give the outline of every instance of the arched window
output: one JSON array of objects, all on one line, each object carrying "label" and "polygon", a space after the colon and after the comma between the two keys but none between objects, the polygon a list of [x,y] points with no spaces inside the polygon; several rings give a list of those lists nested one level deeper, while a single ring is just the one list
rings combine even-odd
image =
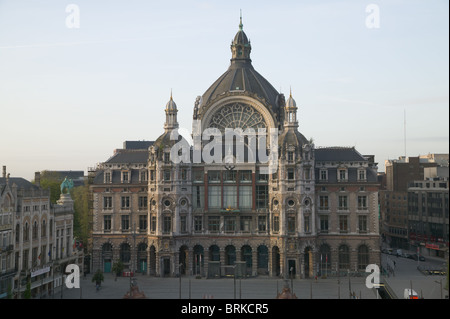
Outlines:
[{"label": "arched window", "polygon": [[37,221],[35,221],[32,228],[32,237],[33,241],[35,239],[37,239],[38,235],[38,228]]},{"label": "arched window", "polygon": [[42,222],[41,227],[41,237],[46,237],[46,222],[45,218]]},{"label": "arched window", "polygon": [[350,254],[349,247],[346,245],[341,245],[339,248],[339,270],[345,270],[350,269]]},{"label": "arched window", "polygon": [[18,223],[16,226],[15,235],[15,239],[16,243],[19,243],[20,239],[20,226]]},{"label": "arched window", "polygon": [[358,249],[358,270],[366,271],[365,270],[366,268],[369,263],[369,250],[367,246],[365,245],[361,245]]},{"label": "arched window", "polygon": [[28,222],[26,222],[23,229],[23,241],[29,241],[29,227]]}]

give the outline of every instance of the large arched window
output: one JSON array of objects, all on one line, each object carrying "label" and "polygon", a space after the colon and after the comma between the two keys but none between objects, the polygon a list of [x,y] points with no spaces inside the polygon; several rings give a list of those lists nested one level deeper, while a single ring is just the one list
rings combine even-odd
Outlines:
[{"label": "large arched window", "polygon": [[350,269],[350,251],[348,246],[346,245],[343,245],[339,246],[339,270],[345,270]]},{"label": "large arched window", "polygon": [[234,104],[229,104],[222,107],[213,115],[211,119],[208,127],[213,128],[217,128],[223,133],[227,127],[232,129],[239,128],[244,131],[248,128],[253,128],[256,133],[258,128],[266,128],[267,126],[265,122],[264,117],[256,110],[251,106],[246,104],[236,103],[232,103]]},{"label": "large arched window", "polygon": [[358,249],[358,270],[366,271],[365,270],[366,268],[369,263],[369,250],[367,246],[365,245],[360,245]]}]

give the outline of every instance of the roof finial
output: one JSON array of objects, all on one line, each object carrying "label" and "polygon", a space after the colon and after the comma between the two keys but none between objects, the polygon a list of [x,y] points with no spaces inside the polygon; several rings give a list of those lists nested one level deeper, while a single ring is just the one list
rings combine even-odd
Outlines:
[{"label": "roof finial", "polygon": [[170,96],[170,100],[173,100],[172,95],[172,87],[171,89]]},{"label": "roof finial", "polygon": [[242,9],[240,9],[240,21],[239,28],[242,32],[243,29],[242,18]]},{"label": "roof finial", "polygon": [[290,85],[290,98],[292,98],[292,90]]}]

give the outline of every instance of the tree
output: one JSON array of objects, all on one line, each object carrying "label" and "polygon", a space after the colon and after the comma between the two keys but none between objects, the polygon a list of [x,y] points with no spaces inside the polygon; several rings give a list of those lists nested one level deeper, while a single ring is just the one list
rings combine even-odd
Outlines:
[{"label": "tree", "polygon": [[31,299],[31,281],[30,278],[27,282],[26,288],[23,294],[24,299]]},{"label": "tree", "polygon": [[124,268],[124,264],[120,260],[114,263],[112,268],[112,272],[116,274],[116,276],[120,276],[120,274],[123,270]]},{"label": "tree", "polygon": [[97,286],[102,284],[100,283],[104,281],[104,276],[102,272],[98,269],[92,278],[92,282],[95,282]]},{"label": "tree", "polygon": [[[42,171],[40,174],[41,175],[40,180],[40,187],[45,190],[49,189],[50,191],[50,200],[52,204],[56,204],[57,201],[60,197],[61,189],[60,191],[60,186],[64,178],[59,172]],[[33,184],[36,181],[32,181]]]},{"label": "tree", "polygon": [[74,201],[74,236],[80,239],[85,248],[87,243],[90,236],[91,224],[90,216],[89,211],[89,187],[86,183],[86,185],[75,187],[71,190],[71,196]]}]

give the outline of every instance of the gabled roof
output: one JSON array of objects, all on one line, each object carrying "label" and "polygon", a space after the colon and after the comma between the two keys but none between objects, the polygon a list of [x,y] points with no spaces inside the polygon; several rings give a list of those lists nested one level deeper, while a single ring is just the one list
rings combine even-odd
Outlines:
[{"label": "gabled roof", "polygon": [[147,163],[148,157],[148,150],[144,150],[140,149],[136,150],[130,150],[118,149],[120,150],[116,150],[115,154],[109,159],[104,163],[108,163],[113,164],[122,163],[126,164],[129,163]]},{"label": "gabled roof", "polygon": [[354,147],[326,147],[322,148],[315,148],[315,161],[326,161],[333,162],[331,161],[338,162],[340,161],[345,162],[353,162],[358,161],[363,162],[367,162],[367,159],[362,156]]}]

